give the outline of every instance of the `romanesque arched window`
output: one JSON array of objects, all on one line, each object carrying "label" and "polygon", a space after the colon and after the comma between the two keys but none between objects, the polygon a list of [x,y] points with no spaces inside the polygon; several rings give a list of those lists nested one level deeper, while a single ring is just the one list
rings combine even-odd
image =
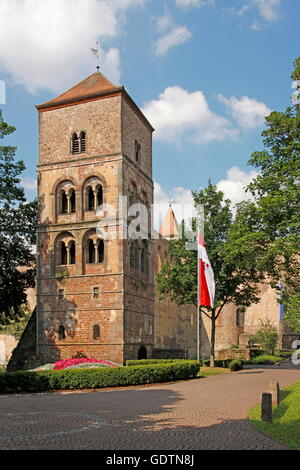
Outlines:
[{"label": "romanesque arched window", "polygon": [[73,133],[72,138],[72,154],[79,154],[80,152],[80,140],[77,134],[78,133]]},{"label": "romanesque arched window", "polygon": [[82,132],[74,132],[71,139],[71,153],[74,154],[85,153],[86,151],[86,132],[84,131],[80,131]]},{"label": "romanesque arched window", "polygon": [[59,328],[59,333],[58,331],[59,336],[59,340],[67,339],[66,338],[66,331],[64,326],[62,325],[60,325]]},{"label": "romanesque arched window", "polygon": [[72,234],[68,232],[59,235],[56,240],[55,244],[56,262],[57,265],[71,265],[76,263],[76,249],[75,242],[74,238]]},{"label": "romanesque arched window", "polygon": [[97,208],[103,204],[103,187],[101,183],[99,178],[95,177],[90,177],[85,183],[83,188],[84,198],[84,206],[86,211],[93,211],[97,210]]},{"label": "romanesque arched window", "polygon": [[96,324],[93,327],[93,340],[101,339],[100,338],[100,326]]},{"label": "romanesque arched window", "polygon": [[67,180],[58,184],[56,191],[56,204],[58,216],[60,214],[68,214],[76,212],[76,196],[74,184],[71,181]]},{"label": "romanesque arched window", "polygon": [[85,251],[85,257],[86,263],[90,264],[97,263],[102,263],[104,260],[105,251],[105,247],[104,240],[98,237],[100,236],[93,230],[86,235],[85,235],[83,244]]},{"label": "romanesque arched window", "polygon": [[86,133],[83,131],[81,131],[80,134],[80,153],[85,153],[86,149]]}]

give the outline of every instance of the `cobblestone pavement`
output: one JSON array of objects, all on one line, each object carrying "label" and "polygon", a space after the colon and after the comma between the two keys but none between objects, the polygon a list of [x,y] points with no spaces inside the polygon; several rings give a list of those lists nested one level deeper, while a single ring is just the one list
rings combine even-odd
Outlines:
[{"label": "cobblestone pavement", "polygon": [[282,368],[245,370],[235,373],[168,384],[153,385],[146,387],[117,390],[76,393],[72,392],[0,396],[0,449],[79,449],[138,450],[147,449],[151,450],[246,449],[285,449],[282,445],[257,432],[248,422],[246,418],[248,410],[260,400],[262,392],[266,391],[270,380],[278,380],[282,388],[300,379],[300,368],[290,367],[286,365]]}]

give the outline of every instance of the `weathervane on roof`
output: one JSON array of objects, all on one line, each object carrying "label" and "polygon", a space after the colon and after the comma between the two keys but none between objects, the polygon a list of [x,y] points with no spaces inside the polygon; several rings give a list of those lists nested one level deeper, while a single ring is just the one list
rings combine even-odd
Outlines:
[{"label": "weathervane on roof", "polygon": [[173,198],[170,198],[169,201],[169,207],[172,207],[172,204],[175,202]]},{"label": "weathervane on roof", "polygon": [[91,48],[91,52],[95,55],[96,55],[97,59],[97,64],[98,62],[97,68],[98,72],[100,71],[99,60],[99,56],[100,52],[99,47],[99,41],[97,41],[97,49]]}]

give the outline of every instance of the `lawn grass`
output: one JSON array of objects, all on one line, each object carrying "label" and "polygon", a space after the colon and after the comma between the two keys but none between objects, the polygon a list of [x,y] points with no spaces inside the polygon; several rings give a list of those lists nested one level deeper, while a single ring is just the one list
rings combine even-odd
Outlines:
[{"label": "lawn grass", "polygon": [[249,360],[245,360],[244,363],[245,364],[264,365],[264,364],[269,365],[273,365],[275,364],[286,360],[286,358],[278,356],[266,355],[261,355]]},{"label": "lawn grass", "polygon": [[300,450],[300,380],[287,388],[281,391],[281,401],[279,406],[273,408],[273,423],[266,423],[262,421],[260,415],[262,406],[258,405],[251,409],[248,416],[252,425],[260,431],[281,442],[291,448]]},{"label": "lawn grass", "polygon": [[231,372],[230,369],[217,367],[213,368],[207,367],[201,367],[199,375],[201,377],[205,377],[222,374],[226,374]]}]

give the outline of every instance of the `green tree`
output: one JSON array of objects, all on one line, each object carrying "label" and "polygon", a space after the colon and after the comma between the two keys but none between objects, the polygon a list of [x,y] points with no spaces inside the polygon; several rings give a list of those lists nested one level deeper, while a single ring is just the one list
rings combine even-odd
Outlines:
[{"label": "green tree", "polygon": [[298,292],[299,293],[295,293],[289,297],[286,308],[286,312],[284,315],[284,319],[285,321],[290,327],[294,332],[299,333],[300,331],[300,293]]},{"label": "green tree", "polygon": [[[198,192],[192,192],[196,206],[204,205],[205,219],[204,223],[205,243],[210,261],[214,272],[216,286],[215,301],[213,308],[207,308],[201,307],[201,312],[211,320],[211,342],[210,365],[214,368],[216,322],[225,305],[232,302],[239,306],[247,306],[259,301],[257,286],[262,277],[256,268],[255,257],[251,246],[246,238],[243,244],[235,242],[234,231],[234,225],[229,200],[224,200],[224,194],[209,182],[208,187]],[[197,251],[186,250],[186,238],[170,241],[168,251],[170,262],[165,264],[157,276],[157,288],[162,297],[168,296],[179,305],[190,304],[197,306]]]},{"label": "green tree", "polygon": [[254,343],[258,343],[262,347],[265,354],[274,355],[276,348],[278,344],[278,332],[275,326],[271,323],[269,319],[265,321],[261,321],[261,326],[257,332],[251,338]]},{"label": "green tree", "polygon": [[[236,232],[236,237],[242,239],[246,237],[253,239],[253,248],[257,254],[257,265],[260,270],[265,272],[269,279],[272,286],[279,291],[279,284],[281,280],[284,286],[283,295],[283,302],[287,307],[290,300],[299,291],[300,279],[300,217],[300,193],[299,189],[300,177],[300,105],[294,99],[294,104],[282,112],[273,111],[266,119],[266,128],[262,133],[265,150],[253,152],[248,164],[259,170],[259,174],[247,188],[252,194],[254,200],[241,203],[238,208],[237,221],[239,228]],[[294,63],[294,69],[291,78],[300,81],[300,57]],[[297,82],[297,94],[300,90],[300,82]],[[300,321],[300,309],[298,313]]]},{"label": "green tree", "polygon": [[[6,324],[23,316],[23,306],[26,302],[26,289],[35,285],[35,271],[34,267],[35,257],[32,251],[32,247],[35,243],[35,237],[37,222],[37,201],[26,202],[23,189],[20,185],[20,176],[25,168],[23,161],[14,161],[16,147],[3,144],[0,148],[0,324]],[[9,125],[4,120],[0,109],[0,140],[13,133],[15,128]]]}]

